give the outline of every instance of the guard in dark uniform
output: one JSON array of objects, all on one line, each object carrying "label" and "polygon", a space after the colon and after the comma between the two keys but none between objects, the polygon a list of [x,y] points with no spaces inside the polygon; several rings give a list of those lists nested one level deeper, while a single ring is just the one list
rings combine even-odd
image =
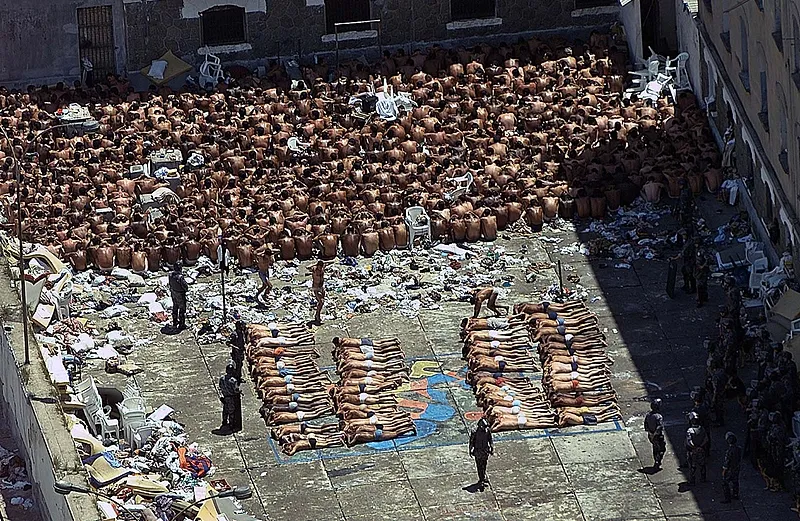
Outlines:
[{"label": "guard in dark uniform", "polygon": [[697,413],[699,425],[703,427],[709,435],[709,441],[706,447],[706,455],[710,456],[710,444],[711,422],[710,408],[704,399],[704,397],[699,391],[692,391],[691,396],[693,403],[693,407],[691,412]]},{"label": "guard in dark uniform", "polygon": [[686,236],[689,241],[694,237],[694,215],[695,205],[694,196],[686,180],[682,178],[679,182],[681,189],[679,199],[679,206],[678,208],[680,225],[686,233]]},{"label": "guard in dark uniform", "polygon": [[182,266],[180,262],[177,262],[169,276],[169,286],[171,294],[172,304],[173,326],[174,330],[182,330],[186,328],[185,320],[186,318],[186,313],[188,285],[182,273]]},{"label": "guard in dark uniform", "polygon": [[653,467],[657,469],[661,467],[662,460],[666,451],[666,444],[664,432],[664,422],[662,414],[660,412],[662,400],[657,398],[651,401],[651,410],[646,416],[644,422],[644,426],[653,449],[653,453],[654,463]]},{"label": "guard in dark uniform", "polygon": [[702,426],[700,426],[697,414],[693,412],[689,414],[689,420],[690,426],[687,430],[685,444],[690,472],[689,479],[689,485],[695,485],[697,470],[699,469],[702,483],[706,481],[706,445],[708,442],[708,434]]},{"label": "guard in dark uniform", "polygon": [[222,413],[222,424],[219,430],[227,433],[231,433],[240,431],[242,426],[241,401],[241,396],[238,382],[235,375],[235,368],[233,363],[229,363],[226,368],[226,374],[220,377],[219,383],[220,397],[223,406]]},{"label": "guard in dark uniform", "polygon": [[486,469],[488,461],[488,457],[493,454],[493,444],[491,432],[487,422],[483,417],[478,422],[476,430],[470,435],[469,450],[469,454],[475,459],[479,481],[478,479],[478,485],[482,491],[485,487],[489,482],[486,476]]},{"label": "guard in dark uniform", "polygon": [[682,272],[684,282],[683,289],[686,293],[693,293],[696,291],[695,268],[697,252],[697,244],[695,239],[689,239],[684,246],[681,253],[670,259],[674,261],[681,259],[682,261],[681,274]]},{"label": "guard in dark uniform", "polygon": [[738,446],[736,437],[732,432],[728,432],[725,437],[727,448],[724,458],[722,470],[722,481],[724,497],[723,503],[730,503],[732,499],[739,500],[739,474],[742,455],[742,449]]},{"label": "guard in dark uniform", "polygon": [[234,363],[235,375],[239,384],[242,384],[242,371],[245,353],[245,325],[243,321],[240,320],[236,322],[235,330],[231,335],[227,344],[231,346],[231,361]]},{"label": "guard in dark uniform", "polygon": [[708,257],[701,247],[697,251],[697,255],[695,263],[694,276],[696,282],[697,296],[697,307],[700,307],[708,301],[708,281],[710,274],[710,270]]},{"label": "guard in dark uniform", "polygon": [[721,364],[716,363],[710,368],[712,391],[712,408],[716,424],[720,425],[724,425],[725,393],[728,386],[729,376]]}]

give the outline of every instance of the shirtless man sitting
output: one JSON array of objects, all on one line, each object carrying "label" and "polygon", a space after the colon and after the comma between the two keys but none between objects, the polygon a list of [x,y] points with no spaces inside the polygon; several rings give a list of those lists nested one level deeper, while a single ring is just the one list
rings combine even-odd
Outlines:
[{"label": "shirtless man sitting", "polygon": [[501,316],[499,309],[503,309],[507,315],[509,311],[509,307],[504,305],[498,305],[497,300],[501,290],[497,287],[490,287],[488,288],[477,288],[473,290],[470,299],[474,306],[473,318],[478,318],[483,302],[487,302],[487,307],[494,313],[497,318]]}]

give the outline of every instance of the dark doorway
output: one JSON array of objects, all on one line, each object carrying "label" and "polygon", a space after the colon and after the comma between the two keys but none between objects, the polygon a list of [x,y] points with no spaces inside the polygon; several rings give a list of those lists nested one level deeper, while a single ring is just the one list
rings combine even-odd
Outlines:
[{"label": "dark doorway", "polygon": [[650,55],[649,47],[661,54],[665,54],[665,50],[660,49],[659,26],[659,4],[658,0],[641,0],[640,3],[642,35],[642,46],[645,57]]},{"label": "dark doorway", "polygon": [[[370,13],[370,0],[325,0],[325,6],[326,28],[327,34],[333,34],[336,32],[335,27],[335,23],[354,22],[368,20],[371,18]],[[359,31],[370,30],[370,24],[359,24],[340,27],[338,32]]]},{"label": "dark doorway", "polygon": [[77,13],[80,59],[88,58],[92,62],[95,78],[102,78],[108,73],[116,74],[117,70],[116,57],[116,49],[114,41],[112,6],[99,6],[98,7],[78,8]]}]

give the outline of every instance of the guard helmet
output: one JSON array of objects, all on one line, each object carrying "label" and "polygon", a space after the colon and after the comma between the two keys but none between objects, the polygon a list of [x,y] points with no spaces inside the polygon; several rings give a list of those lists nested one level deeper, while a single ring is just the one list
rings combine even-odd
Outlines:
[{"label": "guard helmet", "polygon": [[698,426],[699,424],[699,417],[697,413],[695,412],[690,412],[688,415],[688,420],[690,425],[693,426]]},{"label": "guard helmet", "polygon": [[652,413],[653,412],[660,412],[662,401],[660,398],[656,398],[651,401],[650,405]]},{"label": "guard helmet", "polygon": [[731,432],[727,432],[725,436],[725,438],[726,442],[730,445],[734,445],[737,441],[735,434]]}]

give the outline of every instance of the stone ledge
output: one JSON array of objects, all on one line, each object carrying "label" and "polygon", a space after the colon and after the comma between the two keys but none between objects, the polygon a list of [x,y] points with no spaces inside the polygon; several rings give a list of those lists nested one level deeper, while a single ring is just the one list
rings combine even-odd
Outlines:
[{"label": "stone ledge", "polygon": [[476,28],[502,25],[504,19],[497,17],[492,18],[487,18],[463,20],[453,21],[446,24],[446,30],[459,30]]},{"label": "stone ledge", "polygon": [[217,0],[184,0],[181,10],[181,19],[199,18],[201,13],[206,10],[216,6],[235,6],[243,8],[246,13],[259,12],[266,13],[266,0],[225,0],[224,2]]},{"label": "stone ledge", "polygon": [[[378,33],[377,30],[367,30],[365,31],[350,31],[338,33],[338,37],[339,41],[346,41],[376,38]],[[321,41],[324,43],[332,43],[336,41],[336,34],[327,34],[322,36]]]},{"label": "stone ledge", "polygon": [[309,7],[324,7],[324,0],[305,0],[306,6]]},{"label": "stone ledge", "polygon": [[204,55],[208,53],[213,54],[226,54],[239,52],[252,50],[252,45],[248,43],[243,43],[239,44],[235,44],[211,46],[203,46],[197,49],[197,55]]},{"label": "stone ledge", "polygon": [[576,9],[571,12],[571,17],[575,18],[593,16],[609,15],[618,14],[620,9],[618,5],[611,5],[607,6],[602,6],[580,9]]}]

